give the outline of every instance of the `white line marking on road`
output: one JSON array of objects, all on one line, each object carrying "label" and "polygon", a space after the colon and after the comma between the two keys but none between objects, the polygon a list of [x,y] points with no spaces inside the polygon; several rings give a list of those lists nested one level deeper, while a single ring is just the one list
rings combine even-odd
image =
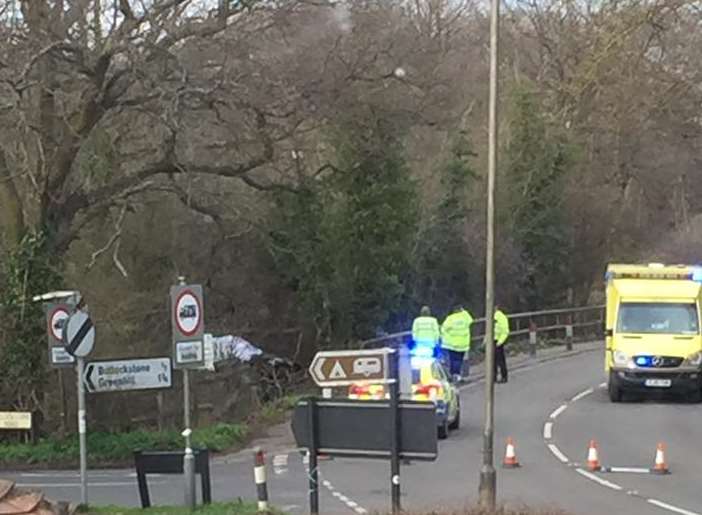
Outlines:
[{"label": "white line marking on road", "polygon": [[575,402],[593,393],[595,389],[591,388],[588,388],[588,389],[578,394],[571,399],[571,402]]},{"label": "white line marking on road", "polygon": [[360,507],[357,507],[353,510],[355,510],[355,512],[361,515],[364,515],[368,513],[364,508]]},{"label": "white line marking on road", "polygon": [[670,511],[684,515],[700,515],[699,513],[680,508],[671,505],[654,499],[648,499],[647,502],[654,505],[666,510]]},{"label": "white line marking on road", "polygon": [[619,473],[634,473],[647,474],[651,473],[650,469],[646,468],[628,467],[608,467],[607,470],[608,472]]},{"label": "white line marking on road", "polygon": [[568,404],[563,404],[552,413],[551,413],[550,417],[551,419],[555,419],[561,414],[568,408]]},{"label": "white line marking on road", "polygon": [[543,433],[544,439],[551,439],[552,437],[552,429],[553,423],[551,422],[546,422],[544,425]]},{"label": "white line marking on road", "polygon": [[598,384],[599,388],[603,389],[607,387],[607,383],[606,382],[602,382],[604,383]]},{"label": "white line marking on road", "polygon": [[555,444],[548,444],[548,447],[551,451],[560,461],[564,463],[568,463],[569,459],[565,456]]},{"label": "white line marking on road", "polygon": [[577,472],[587,478],[609,488],[616,490],[622,490],[622,487],[616,484],[603,479],[594,474],[580,468],[576,468],[576,472]]},{"label": "white line marking on road", "polygon": [[322,482],[325,487],[331,490],[333,490],[333,487],[331,483],[327,480],[323,480],[323,482]]}]

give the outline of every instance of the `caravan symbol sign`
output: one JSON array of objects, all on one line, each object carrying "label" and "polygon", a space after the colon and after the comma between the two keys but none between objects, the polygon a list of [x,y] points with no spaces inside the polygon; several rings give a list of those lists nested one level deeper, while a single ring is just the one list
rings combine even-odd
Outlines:
[{"label": "caravan symbol sign", "polygon": [[362,381],[378,383],[389,383],[389,363],[388,356],[395,352],[393,349],[387,348],[380,349],[351,351],[328,351],[318,352],[312,362],[309,371],[316,384],[322,387],[329,387],[349,385]]}]

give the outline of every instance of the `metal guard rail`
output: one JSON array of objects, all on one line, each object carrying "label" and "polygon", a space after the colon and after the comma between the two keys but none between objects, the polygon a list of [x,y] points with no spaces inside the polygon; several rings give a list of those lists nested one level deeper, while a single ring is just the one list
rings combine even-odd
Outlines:
[{"label": "metal guard rail", "polygon": [[[572,342],[578,337],[585,337],[600,336],[601,332],[596,329],[587,332],[587,328],[604,327],[604,305],[597,305],[572,308],[566,308],[516,313],[508,315],[510,323],[510,337],[512,341],[528,336],[530,353],[535,356],[539,333],[549,333],[551,338],[555,338],[552,333],[562,332],[568,350],[572,349]],[[411,331],[403,331],[366,340],[360,343],[360,348],[369,348],[385,346],[395,346],[411,336]],[[482,342],[484,334],[485,317],[474,320],[472,328],[473,335],[471,342]],[[472,346],[473,351],[482,351]]]}]

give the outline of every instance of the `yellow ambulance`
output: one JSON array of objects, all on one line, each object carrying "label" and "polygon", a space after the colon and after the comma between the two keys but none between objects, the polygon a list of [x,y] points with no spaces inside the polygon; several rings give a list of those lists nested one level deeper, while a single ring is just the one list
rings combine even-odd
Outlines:
[{"label": "yellow ambulance", "polygon": [[655,263],[646,265],[609,264],[606,275],[605,371],[608,375],[608,393],[612,402],[619,402],[624,392],[670,391],[687,395],[691,400],[699,401],[702,390],[702,337],[700,331],[700,302],[702,294],[702,268],[682,265],[669,266]]}]

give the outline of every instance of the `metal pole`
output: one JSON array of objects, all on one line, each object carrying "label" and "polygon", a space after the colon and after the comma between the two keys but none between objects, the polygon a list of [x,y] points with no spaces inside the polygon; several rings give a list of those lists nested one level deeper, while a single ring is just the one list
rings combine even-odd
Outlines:
[{"label": "metal pole", "polygon": [[81,498],[81,503],[86,507],[88,503],[87,474],[87,456],[86,433],[86,417],[85,392],[83,383],[84,363],[84,359],[79,357],[77,360],[77,380],[78,402],[78,423],[79,437],[80,459]]},{"label": "metal pole", "polygon": [[189,509],[194,510],[196,504],[195,469],[195,460],[191,445],[191,438],[192,430],[190,426],[190,393],[189,370],[184,368],[184,422],[185,428],[183,435],[186,441],[186,446],[183,465],[185,484],[185,504]]},{"label": "metal pole", "polygon": [[309,468],[309,491],[310,515],[319,515],[319,509],[318,469],[317,456],[317,427],[316,400],[313,398],[308,398],[308,418],[310,434],[310,445],[308,450]]},{"label": "metal pole", "polygon": [[498,54],[499,16],[499,0],[491,0],[490,62],[489,105],[489,136],[487,204],[486,280],[485,307],[485,347],[486,351],[485,362],[486,371],[485,390],[485,415],[483,439],[483,462],[480,473],[479,494],[479,502],[482,507],[493,510],[496,504],[496,474],[493,462],[494,420],[494,367],[495,353],[494,330],[494,214],[494,194],[497,163],[498,129],[497,105],[498,89]]},{"label": "metal pole", "polygon": [[391,372],[392,381],[389,385],[390,389],[390,410],[391,422],[390,426],[391,434],[391,500],[392,514],[395,515],[399,514],[401,510],[400,501],[401,490],[400,485],[400,434],[399,411],[399,354],[396,350],[391,356],[392,367]]}]

